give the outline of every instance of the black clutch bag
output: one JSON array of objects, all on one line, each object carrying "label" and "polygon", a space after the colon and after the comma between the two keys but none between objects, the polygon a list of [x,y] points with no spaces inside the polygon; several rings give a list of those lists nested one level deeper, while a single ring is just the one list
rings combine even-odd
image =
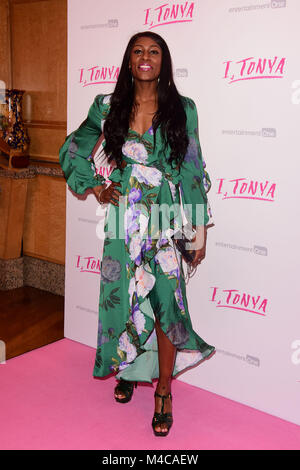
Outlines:
[{"label": "black clutch bag", "polygon": [[187,264],[191,264],[193,261],[195,257],[195,250],[191,250],[187,248],[187,244],[191,243],[195,236],[195,233],[191,225],[192,224],[188,224],[182,229],[180,229],[176,231],[172,238],[176,246],[176,247],[183,257],[184,259]]}]

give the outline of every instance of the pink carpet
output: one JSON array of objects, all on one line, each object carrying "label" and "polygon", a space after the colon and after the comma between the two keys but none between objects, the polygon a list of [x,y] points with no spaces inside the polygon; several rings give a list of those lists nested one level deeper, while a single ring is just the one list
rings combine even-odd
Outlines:
[{"label": "pink carpet", "polygon": [[174,424],[167,438],[155,437],[150,426],[153,412],[154,396],[154,388],[150,385],[138,385],[131,402],[127,404],[117,404],[113,398],[114,377],[105,380],[92,378],[95,349],[67,339],[64,339],[10,360],[0,366],[0,415],[1,419],[0,438],[0,446],[1,450],[16,449],[61,449],[126,450],[130,449],[157,450],[209,450],[300,449],[300,426],[293,424],[214,394],[178,381],[173,381]]}]

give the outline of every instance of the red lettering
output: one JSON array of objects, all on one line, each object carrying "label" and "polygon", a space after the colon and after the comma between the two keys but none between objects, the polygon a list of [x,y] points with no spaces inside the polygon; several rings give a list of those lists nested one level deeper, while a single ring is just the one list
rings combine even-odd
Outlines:
[{"label": "red lettering", "polygon": [[213,293],[211,301],[215,301],[216,293],[218,288],[216,287],[212,287],[213,291]]},{"label": "red lettering", "polygon": [[244,193],[246,191],[247,187],[247,183],[244,182],[241,187],[240,190],[240,194]]},{"label": "red lettering", "polygon": [[91,71],[90,80],[91,82],[93,79],[94,70],[98,68],[99,67],[95,66],[93,67],[88,69],[88,71]]},{"label": "red lettering", "polygon": [[267,303],[267,299],[264,299],[260,306],[258,310],[262,309],[264,313],[266,313],[265,309],[266,310]]},{"label": "red lettering", "polygon": [[148,24],[148,20],[149,16],[150,8],[143,11],[147,11],[146,12],[145,22],[144,25]]},{"label": "red lettering", "polygon": [[265,184],[264,187],[262,183],[260,183],[261,196],[263,196],[263,194],[265,190],[268,183],[268,182],[267,180]]},{"label": "red lettering", "polygon": [[236,191],[238,186],[238,182],[241,181],[245,180],[247,178],[240,178],[236,179],[230,180],[230,182],[236,182],[236,183],[233,190],[233,194],[236,194]]},{"label": "red lettering", "polygon": [[252,181],[251,181],[249,186],[248,193],[250,193],[250,190],[254,196],[257,190],[258,182],[255,182],[255,189],[254,187],[253,189],[254,182]]},{"label": "red lettering", "polygon": [[250,295],[247,295],[247,300],[246,298],[246,294],[243,294],[241,301],[241,305],[245,305],[243,306],[248,307],[250,299]]},{"label": "red lettering", "polygon": [[179,5],[177,4],[178,5],[173,5],[172,8],[170,17],[176,19],[178,14]]},{"label": "red lettering", "polygon": [[95,80],[98,80],[100,75],[100,69],[98,69],[95,75]]},{"label": "red lettering", "polygon": [[109,79],[111,79],[115,68],[115,66],[112,66],[112,67],[108,69],[109,75]]},{"label": "red lettering", "polygon": [[248,75],[252,73],[255,67],[255,62],[251,62],[247,70],[247,73]]},{"label": "red lettering", "polygon": [[275,72],[276,74],[279,70],[279,73],[283,74],[283,68],[285,64],[285,60],[287,59],[283,58],[282,58],[278,65],[276,70]]},{"label": "red lettering", "polygon": [[221,188],[223,184],[224,178],[220,178],[216,180],[220,180],[219,187],[217,194],[222,194],[221,189]]},{"label": "red lettering", "polygon": [[192,2],[187,12],[187,13],[186,17],[190,16],[190,18],[192,18],[194,6],[194,2]]},{"label": "red lettering", "polygon": [[257,296],[257,300],[255,302],[255,298],[252,296],[253,309],[254,307],[254,310],[260,298],[260,296]]},{"label": "red lettering", "polygon": [[87,264],[86,268],[87,266],[87,269],[89,269],[90,261],[91,261],[93,257],[86,257],[83,259],[87,259],[88,260]]},{"label": "red lettering", "polygon": [[114,79],[118,80],[116,79],[118,79],[119,71],[119,69],[121,68],[117,67],[114,75]]},{"label": "red lettering", "polygon": [[266,59],[263,60],[263,66],[262,63],[262,59],[259,59],[256,70],[256,73],[258,73],[262,74],[264,72],[266,64]]},{"label": "red lettering", "polygon": [[158,21],[159,22],[161,21],[161,17],[163,9],[163,8],[167,6],[169,4],[165,4],[159,7],[155,8],[155,10],[159,10]]},{"label": "red lettering", "polygon": [[268,62],[270,73],[271,74],[275,63],[277,59],[277,57],[276,55],[273,62],[273,64],[269,58]]},{"label": "red lettering", "polygon": [[164,15],[164,21],[167,19],[170,13],[170,9],[168,8],[166,8]]},{"label": "red lettering", "polygon": [[183,6],[181,4],[180,6],[182,18],[184,15],[184,13],[187,7],[188,2],[186,2],[183,10]]},{"label": "red lettering", "polygon": [[223,78],[227,78],[228,77],[229,65],[231,62],[232,61],[226,61],[228,62],[223,62],[223,63],[228,65],[226,65],[225,74]]},{"label": "red lettering", "polygon": [[105,80],[107,75],[107,67],[102,67],[101,72],[101,79]]},{"label": "red lettering", "polygon": [[224,292],[228,292],[228,297],[227,295],[226,303],[229,303],[232,291],[233,292],[237,292],[237,291],[236,289],[232,289],[230,290],[224,290]]},{"label": "red lettering", "polygon": [[237,62],[237,63],[241,63],[243,64],[240,72],[240,75],[243,76],[244,70],[246,66],[246,62],[249,60],[253,59],[253,57],[248,57],[250,58],[247,58]]},{"label": "red lettering", "polygon": [[273,183],[270,188],[266,196],[268,197],[269,195],[269,193],[274,200],[274,193],[276,188],[276,184],[274,183]]}]

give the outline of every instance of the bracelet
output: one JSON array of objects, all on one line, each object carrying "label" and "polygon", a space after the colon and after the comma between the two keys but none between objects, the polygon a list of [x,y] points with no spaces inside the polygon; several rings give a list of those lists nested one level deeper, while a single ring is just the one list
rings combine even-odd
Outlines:
[{"label": "bracelet", "polygon": [[104,184],[103,187],[100,191],[97,200],[98,198],[98,202],[101,204],[103,204],[106,202],[102,201],[101,200],[101,196],[102,192],[106,189]]}]

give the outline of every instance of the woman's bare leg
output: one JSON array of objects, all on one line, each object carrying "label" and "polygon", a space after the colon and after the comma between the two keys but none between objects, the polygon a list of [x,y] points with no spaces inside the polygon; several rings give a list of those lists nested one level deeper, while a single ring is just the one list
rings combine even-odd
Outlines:
[{"label": "woman's bare leg", "polygon": [[[160,395],[167,395],[171,390],[171,386],[172,374],[174,366],[175,357],[176,353],[176,348],[171,342],[162,330],[159,323],[158,319],[156,319],[155,324],[156,333],[157,337],[158,348],[159,368],[159,379],[156,390]],[[155,397],[155,411],[160,413],[162,405],[162,399],[158,397]],[[170,398],[165,400],[164,412],[172,412],[172,404]],[[166,432],[168,427],[164,424],[155,426],[156,431],[161,432],[159,431]]]}]

